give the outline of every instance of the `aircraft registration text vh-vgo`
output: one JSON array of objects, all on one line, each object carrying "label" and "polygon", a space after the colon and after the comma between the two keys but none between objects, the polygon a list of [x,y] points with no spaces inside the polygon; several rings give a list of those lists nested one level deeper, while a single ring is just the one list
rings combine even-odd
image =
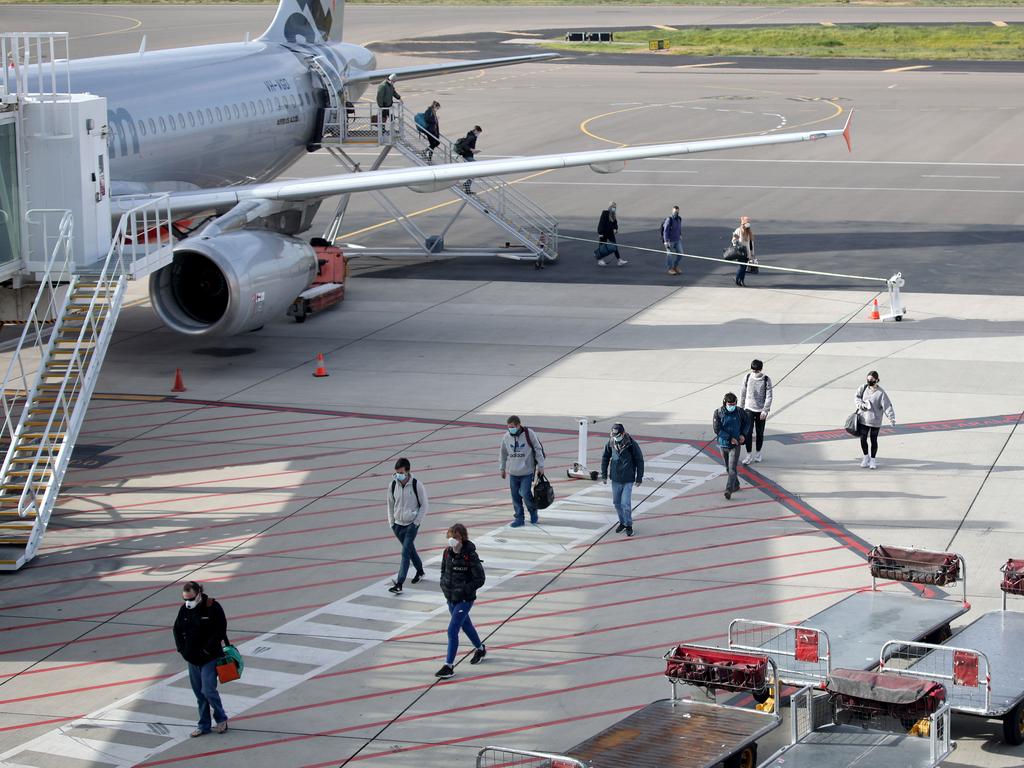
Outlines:
[{"label": "aircraft registration text vh-vgo", "polygon": [[[368,48],[342,42],[344,0],[282,0],[266,33],[252,41],[84,59],[70,62],[74,87],[108,99],[108,140],[114,213],[118,215],[146,198],[169,194],[172,215],[183,219],[205,213],[204,224],[176,243],[172,263],[150,276],[150,293],[156,314],[172,329],[189,335],[227,335],[252,330],[278,315],[312,282],[317,266],[313,248],[297,236],[308,228],[321,201],[332,196],[387,188],[440,189],[465,179],[579,166],[606,173],[620,170],[625,161],[716,150],[805,141],[842,135],[849,141],[849,121],[843,129],[664,144],[330,175],[300,180],[273,180],[305,153],[319,146],[329,87],[341,103],[358,100],[367,88],[393,73],[402,80],[555,58],[556,54],[540,54],[381,69]],[[263,312],[254,317],[240,292],[237,275],[264,298]],[[325,64],[333,70],[331,78],[323,78]]]}]

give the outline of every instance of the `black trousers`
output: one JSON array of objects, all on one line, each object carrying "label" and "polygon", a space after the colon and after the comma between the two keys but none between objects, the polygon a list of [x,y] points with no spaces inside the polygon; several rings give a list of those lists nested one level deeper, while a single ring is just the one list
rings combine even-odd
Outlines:
[{"label": "black trousers", "polygon": [[867,456],[869,451],[868,440],[870,435],[870,454],[871,458],[876,458],[878,446],[878,438],[880,427],[871,427],[861,422],[858,425],[858,433],[860,440],[863,455]]},{"label": "black trousers", "polygon": [[748,409],[745,409],[747,414],[751,421],[751,429],[745,434],[745,443],[748,454],[753,451],[755,447],[752,443],[752,437],[756,434],[756,449],[759,453],[763,447],[764,435],[766,421],[761,419],[761,412]]}]

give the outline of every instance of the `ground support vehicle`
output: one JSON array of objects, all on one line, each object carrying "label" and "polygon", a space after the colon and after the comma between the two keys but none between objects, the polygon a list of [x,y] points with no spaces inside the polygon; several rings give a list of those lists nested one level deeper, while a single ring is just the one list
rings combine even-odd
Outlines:
[{"label": "ground support vehicle", "polygon": [[954,712],[987,718],[1003,720],[1003,741],[1014,746],[1024,742],[1024,612],[1007,610],[1007,594],[1024,595],[1024,560],[1011,560],[1002,567],[1002,609],[986,613],[966,626],[946,642],[940,645],[892,639],[883,645],[880,654],[886,668],[904,675],[939,681],[946,685],[949,692],[949,702]]},{"label": "ground support vehicle", "polygon": [[[728,647],[735,651],[767,654],[776,664],[784,684],[800,687],[806,685],[822,687],[833,668],[871,670],[878,666],[878,647],[893,637],[940,642],[951,635],[950,622],[970,609],[966,594],[966,565],[960,554],[876,547],[868,561],[872,576],[872,588],[849,596],[809,618],[799,625],[788,625],[740,618],[731,621],[728,632]],[[960,580],[963,591],[961,600],[933,598],[878,590],[878,577],[904,583],[944,586]]]},{"label": "ground support vehicle", "polygon": [[[775,702],[779,701],[778,674],[771,659],[763,655],[739,653],[705,646],[679,645],[666,652],[666,674],[672,686],[672,698],[653,702],[560,755],[493,746],[482,749],[477,758],[477,768],[713,768],[722,764],[727,768],[754,768],[757,764],[757,741],[781,725],[781,717],[774,706],[758,709],[719,703],[715,697],[722,692],[767,692],[775,680]],[[679,685],[697,689],[702,698],[684,698],[679,695]]]}]

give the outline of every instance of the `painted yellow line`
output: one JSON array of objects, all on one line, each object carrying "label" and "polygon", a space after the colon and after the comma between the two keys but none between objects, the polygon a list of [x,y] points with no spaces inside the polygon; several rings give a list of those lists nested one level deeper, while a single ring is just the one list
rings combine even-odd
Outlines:
[{"label": "painted yellow line", "polygon": [[673,67],[682,69],[689,68],[702,68],[722,66],[735,64],[735,62],[727,61],[723,61],[721,62],[712,62],[681,65]]},{"label": "painted yellow line", "polygon": [[1009,25],[1004,21],[995,20],[991,22],[994,26],[1001,27],[1006,27]]},{"label": "painted yellow line", "polygon": [[677,28],[671,26],[665,25],[654,24],[652,27],[663,30],[668,31],[678,31]]},{"label": "painted yellow line", "polygon": [[496,30],[494,34],[505,34],[514,36],[531,37],[543,37],[543,33],[521,32],[516,32],[501,30]]},{"label": "painted yellow line", "polygon": [[915,65],[913,66],[908,66],[904,67],[894,68],[883,70],[883,72],[894,73],[917,70],[926,69],[931,68],[931,65]]},{"label": "painted yellow line", "polygon": [[834,22],[828,21],[819,22],[821,26],[830,27],[834,27],[836,26]]}]

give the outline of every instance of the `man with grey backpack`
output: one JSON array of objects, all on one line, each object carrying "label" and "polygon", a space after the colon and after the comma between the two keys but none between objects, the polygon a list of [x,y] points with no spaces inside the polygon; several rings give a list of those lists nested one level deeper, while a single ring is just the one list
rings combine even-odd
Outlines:
[{"label": "man with grey backpack", "polygon": [[410,583],[418,584],[425,574],[421,559],[416,550],[414,542],[421,524],[428,511],[428,500],[425,486],[412,476],[410,460],[403,457],[396,461],[394,474],[390,483],[387,498],[387,520],[390,528],[402,545],[400,565],[395,581],[388,591],[393,594],[401,594],[410,563],[414,566],[416,571]]},{"label": "man with grey backpack", "polygon": [[773,397],[773,386],[770,377],[763,372],[763,362],[755,358],[751,363],[750,370],[744,378],[738,403],[746,412],[749,418],[748,425],[749,429],[745,434],[746,455],[742,463],[748,466],[752,461],[762,462],[762,450],[764,439],[765,423],[772,405]]}]

